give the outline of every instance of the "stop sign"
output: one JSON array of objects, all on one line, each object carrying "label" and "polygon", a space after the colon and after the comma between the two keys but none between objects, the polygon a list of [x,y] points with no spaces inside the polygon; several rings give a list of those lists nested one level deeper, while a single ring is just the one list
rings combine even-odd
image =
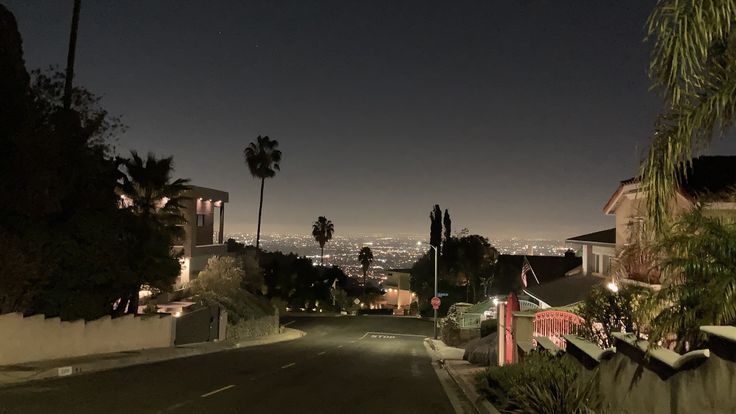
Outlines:
[{"label": "stop sign", "polygon": [[436,296],[431,299],[431,304],[433,308],[433,309],[437,310],[440,307],[441,301],[439,297]]}]

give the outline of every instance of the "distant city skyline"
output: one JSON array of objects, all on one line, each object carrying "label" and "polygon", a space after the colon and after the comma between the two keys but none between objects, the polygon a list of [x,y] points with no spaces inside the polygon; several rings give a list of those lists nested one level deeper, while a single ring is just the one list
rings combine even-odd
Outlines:
[{"label": "distant city skyline", "polygon": [[[650,43],[644,43],[646,18],[657,1],[611,2],[532,0],[513,2],[465,2],[458,4],[432,0],[417,2],[284,1],[142,2],[119,0],[82,3],[76,59],[75,83],[103,96],[102,105],[112,114],[121,115],[130,129],[114,144],[121,155],[131,150],[174,156],[176,176],[190,178],[193,184],[228,191],[231,199],[226,208],[226,232],[256,232],[259,180],[251,179],[241,151],[260,134],[279,140],[283,156],[280,173],[266,181],[262,233],[308,233],[312,222],[322,214],[334,222],[336,234],[428,234],[430,210],[435,203],[450,210],[455,230],[463,228],[490,238],[561,239],[614,226],[614,220],[601,211],[619,181],[635,175],[663,100],[649,88],[647,73]],[[65,64],[72,2],[4,1],[17,18],[28,69]],[[736,140],[712,146],[710,153],[736,153]]]}]

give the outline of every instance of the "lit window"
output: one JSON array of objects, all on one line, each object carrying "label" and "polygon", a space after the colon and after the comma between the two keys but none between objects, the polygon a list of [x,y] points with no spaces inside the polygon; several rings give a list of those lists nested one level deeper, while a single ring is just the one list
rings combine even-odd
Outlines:
[{"label": "lit window", "polygon": [[197,214],[197,227],[203,227],[204,225],[205,218],[204,214]]}]

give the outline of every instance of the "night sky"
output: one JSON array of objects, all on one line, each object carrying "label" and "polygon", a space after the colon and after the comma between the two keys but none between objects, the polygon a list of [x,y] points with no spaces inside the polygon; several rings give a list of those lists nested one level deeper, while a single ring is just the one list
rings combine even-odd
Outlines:
[{"label": "night sky", "polygon": [[[82,0],[75,82],[103,95],[103,107],[122,116],[129,129],[116,143],[120,154],[133,150],[174,156],[177,176],[190,178],[193,184],[230,191],[230,202],[226,207],[226,232],[256,232],[259,182],[250,177],[241,150],[260,133],[279,140],[283,153],[282,172],[266,184],[263,233],[309,233],[316,216],[325,215],[335,223],[336,234],[428,234],[430,210],[435,202],[450,210],[456,231],[464,227],[491,238],[564,238],[614,225],[612,217],[602,215],[602,208],[621,180],[633,176],[645,151],[661,99],[649,90],[647,74],[649,44],[644,42],[646,18],[656,0],[396,1],[96,1]],[[65,65],[72,1],[17,1],[4,1],[18,19],[28,68]],[[736,145],[718,145],[713,152],[734,153]]]}]

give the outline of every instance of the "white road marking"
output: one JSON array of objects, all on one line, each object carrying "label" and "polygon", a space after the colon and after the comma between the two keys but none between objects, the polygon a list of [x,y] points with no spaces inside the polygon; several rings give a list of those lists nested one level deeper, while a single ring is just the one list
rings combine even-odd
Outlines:
[{"label": "white road marking", "polygon": [[323,352],[320,352],[316,355],[323,355],[327,352],[325,351],[321,351]]},{"label": "white road marking", "polygon": [[282,325],[283,326],[285,327],[297,321],[293,320],[291,321],[290,321]]},{"label": "white road marking", "polygon": [[285,365],[280,368],[283,369],[291,367],[296,365],[296,363],[292,363]]},{"label": "white road marking", "polygon": [[201,395],[202,398],[204,398],[212,395],[226,390],[232,388],[236,386],[237,385],[229,385],[224,387],[223,387],[205,394]]},{"label": "white road marking", "polygon": [[394,336],[413,337],[422,338],[426,338],[426,335],[404,334],[398,333],[376,332],[371,332],[369,331],[364,334],[359,340],[363,339],[369,335],[377,335]]},{"label": "white road marking", "polygon": [[340,345],[336,348],[343,348],[344,345]]}]

